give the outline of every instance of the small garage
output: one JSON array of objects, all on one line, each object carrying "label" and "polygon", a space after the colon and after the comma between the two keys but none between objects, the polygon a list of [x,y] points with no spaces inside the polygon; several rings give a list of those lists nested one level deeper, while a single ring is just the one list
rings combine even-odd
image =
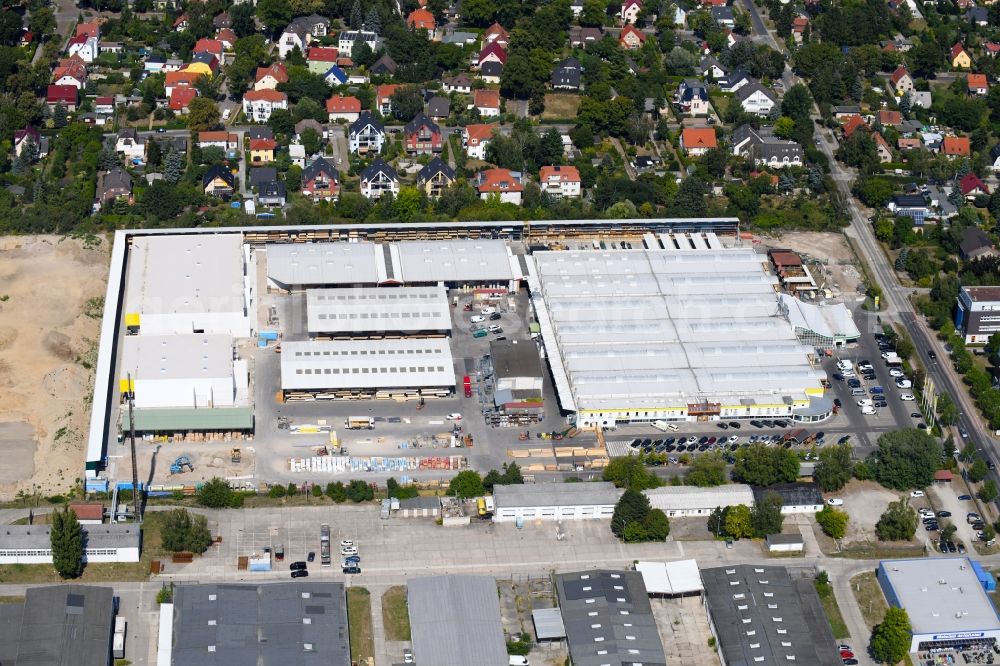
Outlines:
[{"label": "small garage", "polygon": [[804,553],[804,541],[801,534],[773,534],[766,537],[767,548],[769,553]]}]

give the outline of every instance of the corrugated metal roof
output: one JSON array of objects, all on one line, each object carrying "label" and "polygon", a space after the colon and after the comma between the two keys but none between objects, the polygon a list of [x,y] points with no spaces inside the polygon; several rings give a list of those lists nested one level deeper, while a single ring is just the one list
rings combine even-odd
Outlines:
[{"label": "corrugated metal roof", "polygon": [[491,576],[461,575],[449,575],[409,579],[408,584],[408,603],[414,656],[416,663],[440,666],[507,666],[508,658],[501,621],[496,581]]},{"label": "corrugated metal roof", "polygon": [[744,484],[728,484],[720,486],[703,488],[692,486],[668,486],[642,491],[650,499],[651,507],[660,509],[665,512],[672,511],[687,511],[701,509],[711,510],[717,507],[725,507],[737,505],[752,506],[754,499],[751,487]]},{"label": "corrugated metal roof", "polygon": [[557,608],[548,608],[546,609],[536,609],[532,611],[532,618],[535,629],[536,637],[539,641],[566,638],[566,631],[563,622],[560,610]]},{"label": "corrugated metal roof", "polygon": [[[249,430],[253,428],[253,410],[249,407],[218,408],[156,408],[135,410],[136,430],[146,432],[180,431],[189,430]],[[128,411],[123,409],[122,416],[123,429],[129,430],[130,426]]]},{"label": "corrugated metal roof", "polygon": [[494,497],[498,508],[565,506],[607,506],[616,504],[622,492],[610,482],[588,482],[586,483],[555,483],[533,484],[498,485],[494,487]]},{"label": "corrugated metal roof", "polygon": [[307,306],[307,328],[310,333],[350,334],[364,332],[388,332],[451,331],[451,313],[443,286],[424,287],[309,289],[306,294]]},{"label": "corrugated metal roof", "polygon": [[443,338],[423,339],[408,338],[389,340],[360,340],[284,342],[281,357],[281,385],[284,390],[343,389],[364,388],[379,389],[430,387],[453,387],[457,381],[448,339]]}]

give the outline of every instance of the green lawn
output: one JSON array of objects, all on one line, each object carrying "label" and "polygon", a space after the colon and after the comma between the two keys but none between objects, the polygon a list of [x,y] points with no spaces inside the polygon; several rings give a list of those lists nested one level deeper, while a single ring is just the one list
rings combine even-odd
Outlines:
[{"label": "green lawn", "polygon": [[876,624],[881,623],[888,608],[885,598],[874,572],[868,572],[858,575],[851,579],[851,587],[867,626],[872,629]]},{"label": "green lawn", "polygon": [[350,587],[347,591],[347,601],[350,647],[352,663],[360,663],[369,658],[374,658],[374,643],[370,593],[368,589],[363,587]]},{"label": "green lawn", "polygon": [[823,584],[817,581],[815,587],[823,605],[824,611],[830,624],[834,638],[839,639],[844,639],[849,638],[849,632],[840,610],[831,585],[829,583]]},{"label": "green lawn", "polygon": [[382,597],[382,616],[387,639],[394,641],[411,641],[411,632],[408,614],[407,597],[407,591],[405,586],[395,586],[388,589]]}]

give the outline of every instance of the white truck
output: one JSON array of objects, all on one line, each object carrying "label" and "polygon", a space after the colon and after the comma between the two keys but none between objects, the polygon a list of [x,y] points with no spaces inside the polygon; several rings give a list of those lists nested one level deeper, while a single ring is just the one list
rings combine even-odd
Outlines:
[{"label": "white truck", "polygon": [[374,429],[374,418],[369,416],[351,416],[346,419],[345,425],[347,429]]}]

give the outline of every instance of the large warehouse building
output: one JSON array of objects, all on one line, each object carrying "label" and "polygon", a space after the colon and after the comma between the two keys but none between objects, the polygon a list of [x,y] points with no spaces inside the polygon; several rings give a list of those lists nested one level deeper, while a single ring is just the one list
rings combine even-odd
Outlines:
[{"label": "large warehouse building", "polygon": [[451,328],[451,315],[445,290],[442,286],[421,287],[326,289],[310,289],[306,291],[308,333],[313,337],[376,336],[391,334],[447,334]]},{"label": "large warehouse building", "polygon": [[528,266],[532,299],[563,410],[576,413],[576,425],[583,426],[656,421],[695,421],[765,417],[795,417],[797,410],[808,409],[813,396],[822,396],[824,372],[813,362],[812,349],[800,343],[788,321],[779,314],[775,277],[766,272],[762,259],[753,249],[698,248],[673,243],[664,249],[535,252]]},{"label": "large warehouse building", "polygon": [[726,484],[720,486],[703,488],[694,486],[666,486],[642,491],[649,499],[651,507],[662,510],[669,517],[694,516],[709,516],[715,508],[726,508],[740,505],[750,507],[754,504],[754,495],[750,486],[743,484]]},{"label": "large warehouse building", "polygon": [[454,393],[456,377],[448,339],[407,338],[388,340],[345,340],[284,342],[281,357],[281,385],[286,397],[293,399],[311,397],[323,399],[344,398],[375,398],[406,395],[431,397]]},{"label": "large warehouse building", "polygon": [[610,481],[589,483],[560,483],[496,485],[494,489],[495,504],[494,522],[513,522],[519,520],[565,520],[588,519],[610,519],[621,493]]},{"label": "large warehouse building", "polygon": [[1000,619],[983,586],[992,583],[990,574],[982,571],[978,564],[966,557],[921,559],[889,560],[881,562],[875,574],[890,605],[907,610],[911,626],[911,652],[945,649],[963,649],[979,647],[994,649],[1000,640]]},{"label": "large warehouse building", "polygon": [[466,575],[438,576],[411,578],[407,585],[407,601],[412,637],[413,656],[416,663],[437,666],[507,666],[509,661],[501,622],[499,599],[496,582],[492,576]]},{"label": "large warehouse building", "polygon": [[[141,541],[141,531],[137,525],[126,523],[81,525],[84,542],[84,561],[91,563],[115,563],[138,562],[140,557]],[[51,527],[47,525],[5,525],[0,528],[0,564],[51,564],[53,560],[51,537]]]}]

